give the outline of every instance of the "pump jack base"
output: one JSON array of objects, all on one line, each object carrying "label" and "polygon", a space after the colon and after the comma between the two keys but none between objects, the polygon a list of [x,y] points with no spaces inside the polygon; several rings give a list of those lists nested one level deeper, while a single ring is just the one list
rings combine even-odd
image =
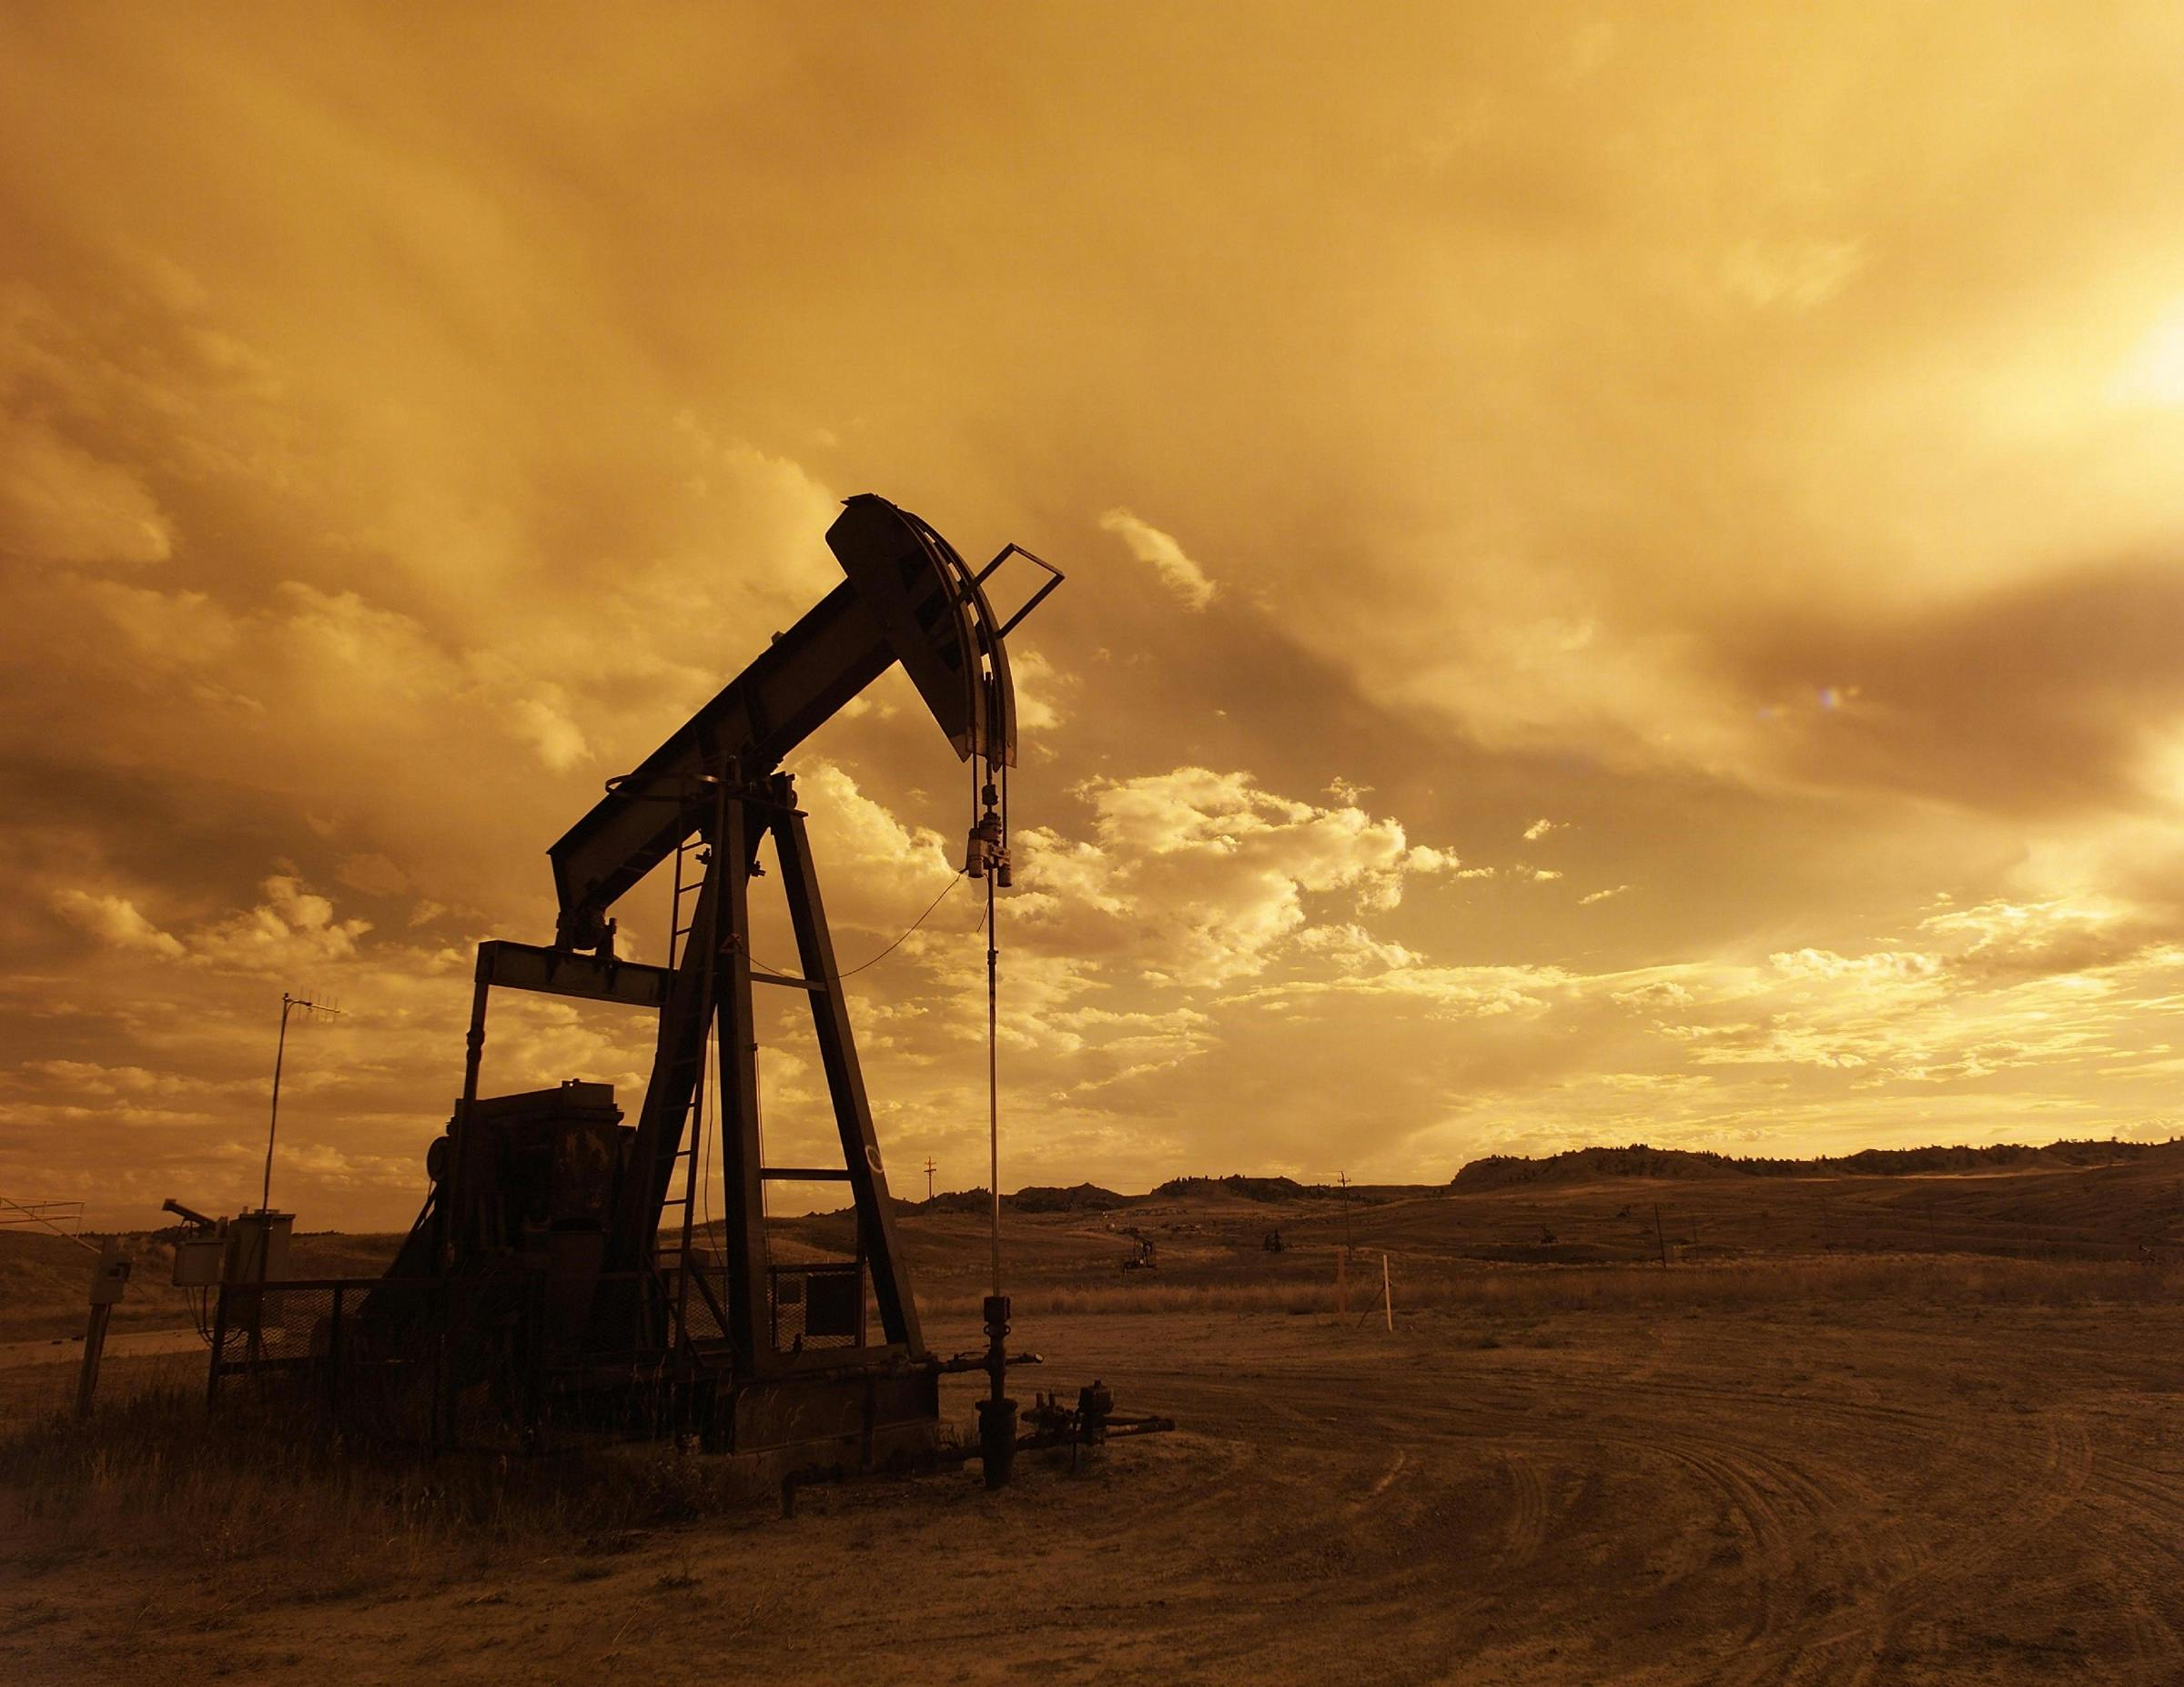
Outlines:
[{"label": "pump jack base", "polygon": [[937,1378],[928,1371],[897,1375],[874,1374],[823,1382],[808,1376],[751,1380],[726,1390],[703,1418],[702,1450],[778,1461],[783,1472],[805,1463],[862,1470],[907,1469],[935,1452],[939,1445]]}]

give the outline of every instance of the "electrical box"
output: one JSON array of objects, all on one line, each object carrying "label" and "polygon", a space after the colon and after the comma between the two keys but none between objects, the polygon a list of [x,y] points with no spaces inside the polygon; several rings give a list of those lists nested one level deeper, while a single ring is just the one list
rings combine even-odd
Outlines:
[{"label": "electrical box", "polygon": [[288,1255],[294,1214],[248,1210],[228,1220],[223,1240],[225,1248],[223,1281],[235,1284],[285,1281],[288,1275]]},{"label": "electrical box", "polygon": [[176,1243],[172,1279],[173,1286],[190,1288],[212,1288],[221,1282],[227,1247],[225,1236],[217,1231],[183,1237]]},{"label": "electrical box", "polygon": [[130,1272],[131,1261],[120,1254],[118,1237],[108,1237],[95,1267],[90,1288],[89,1301],[92,1306],[111,1306],[122,1300]]}]

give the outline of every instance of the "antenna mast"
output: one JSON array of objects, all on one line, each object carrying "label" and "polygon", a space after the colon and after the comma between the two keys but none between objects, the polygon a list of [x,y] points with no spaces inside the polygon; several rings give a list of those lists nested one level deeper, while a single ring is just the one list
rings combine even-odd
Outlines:
[{"label": "antenna mast", "polygon": [[269,1194],[278,1128],[278,1116],[280,1085],[285,1055],[286,1029],[291,1011],[298,1008],[338,1017],[342,1010],[308,999],[295,997],[284,990],[283,994],[275,1068],[273,1077],[268,1146],[261,1192],[260,1212],[269,1211]]}]

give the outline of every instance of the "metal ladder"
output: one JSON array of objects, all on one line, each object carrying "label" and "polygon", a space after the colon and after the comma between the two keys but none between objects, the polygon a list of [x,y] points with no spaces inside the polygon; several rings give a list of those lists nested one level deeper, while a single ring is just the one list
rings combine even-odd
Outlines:
[{"label": "metal ladder", "polygon": [[[676,1255],[678,1268],[672,1328],[678,1346],[689,1346],[687,1314],[690,1281],[697,1267],[693,1234],[707,1071],[706,1051],[713,1016],[710,966],[701,1023],[707,1028],[699,1044],[698,1069],[686,1126],[670,1168],[667,1195],[661,1206],[663,1219],[671,1209],[681,1208],[682,1223]],[[698,833],[680,842],[674,854],[667,967],[673,973],[695,931],[697,901],[703,887],[710,846]],[[675,1166],[682,1167],[680,1194],[676,1192]]]}]

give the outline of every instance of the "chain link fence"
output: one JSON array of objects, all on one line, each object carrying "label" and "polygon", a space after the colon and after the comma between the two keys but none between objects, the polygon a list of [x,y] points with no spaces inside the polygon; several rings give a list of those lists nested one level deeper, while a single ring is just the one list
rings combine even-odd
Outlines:
[{"label": "chain link fence", "polygon": [[[731,1286],[724,1260],[698,1254],[689,1267],[572,1280],[533,1275],[447,1279],[333,1278],[223,1286],[207,1296],[202,1328],[116,1331],[108,1337],[95,1398],[100,1407],[161,1391],[217,1411],[248,1403],[255,1409],[323,1411],[348,1432],[408,1445],[531,1451],[606,1436],[652,1435],[679,1428],[704,1399],[691,1379],[729,1369]],[[871,1288],[865,1265],[853,1258],[774,1267],[758,1313],[762,1336],[780,1355],[859,1349],[867,1339]],[[0,1433],[75,1412],[84,1349],[81,1337],[16,1342],[0,1349]]]},{"label": "chain link fence", "polygon": [[[728,1365],[730,1284],[723,1263],[701,1257],[690,1268],[567,1279],[541,1275],[430,1279],[339,1279],[224,1286],[213,1301],[209,1355],[197,1359],[211,1410],[244,1389],[258,1404],[316,1403],[353,1433],[419,1446],[515,1451],[548,1450],[604,1437],[652,1436],[686,1427]],[[784,1266],[772,1271],[763,1317],[777,1353],[856,1349],[865,1342],[868,1288],[864,1264],[854,1260]]]}]

